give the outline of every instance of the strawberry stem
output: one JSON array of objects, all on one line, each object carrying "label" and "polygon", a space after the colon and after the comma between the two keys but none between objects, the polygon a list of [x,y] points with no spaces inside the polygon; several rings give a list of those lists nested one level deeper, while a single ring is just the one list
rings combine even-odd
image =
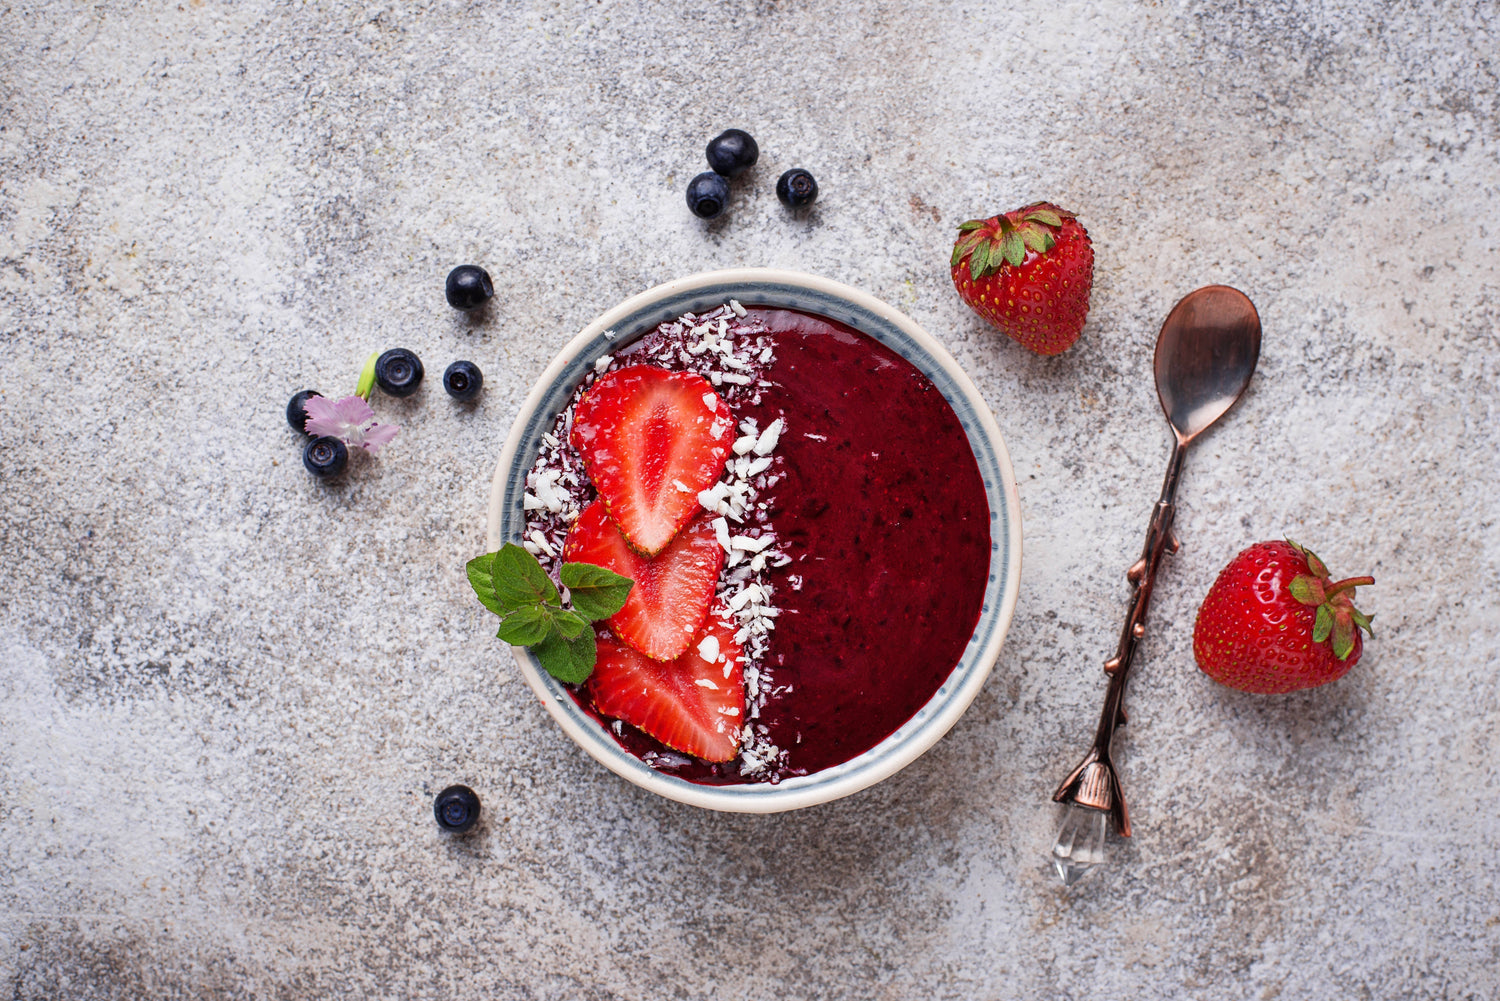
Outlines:
[{"label": "strawberry stem", "polygon": [[1330,585],[1325,588],[1325,599],[1335,594],[1361,586],[1373,585],[1375,581],[1372,576],[1362,576],[1346,579]]}]

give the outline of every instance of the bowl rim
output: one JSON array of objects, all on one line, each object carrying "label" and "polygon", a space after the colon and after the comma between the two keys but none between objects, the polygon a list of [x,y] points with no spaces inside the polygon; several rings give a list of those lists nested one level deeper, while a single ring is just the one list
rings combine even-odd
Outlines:
[{"label": "bowl rim", "polygon": [[[536,441],[557,415],[540,411],[573,369],[563,400],[564,407],[584,369],[601,356],[630,343],[665,320],[693,310],[680,304],[694,298],[793,308],[829,316],[831,311],[767,300],[766,296],[825,298],[870,322],[887,325],[902,344],[892,344],[878,332],[851,325],[903,355],[938,387],[960,418],[984,480],[992,524],[990,575],[978,624],[969,646],[946,681],[918,713],[874,747],[842,764],[774,784],[701,785],[657,771],[622,748],[599,722],[584,712],[563,686],[544,671],[525,648],[512,647],[514,658],[529,687],[568,736],[595,760],[632,784],[677,802],[725,812],[772,813],[807,807],[845,797],[886,779],[922,755],[956,723],[980,691],[998,658],[1018,600],[1021,572],[1021,509],[1012,464],[995,418],[977,388],[944,347],[909,317],[873,296],[845,284],[810,274],[770,268],[735,268],[693,274],[654,286],[603,312],[574,336],[545,369],[520,407],[492,476],[487,515],[487,552],[499,549],[508,533],[517,542],[521,531],[506,532],[506,516],[521,511],[519,493],[509,505],[506,493],[519,472],[521,484],[535,460]],[[522,448],[530,457],[523,467],[515,467]],[[618,338],[614,330],[629,322],[631,328]],[[648,323],[642,312],[661,316]]]}]

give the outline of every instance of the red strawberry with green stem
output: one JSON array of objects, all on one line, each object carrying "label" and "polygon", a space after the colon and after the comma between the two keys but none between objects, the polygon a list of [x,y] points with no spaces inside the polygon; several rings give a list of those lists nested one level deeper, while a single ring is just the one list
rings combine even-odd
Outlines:
[{"label": "red strawberry with green stem", "polygon": [[1093,250],[1087,233],[1074,214],[1045,201],[997,216],[963,222],[950,259],[952,279],[962,299],[977,313],[1026,348],[1043,355],[1057,355],[1075,344],[1087,318],[1093,273]]},{"label": "red strawberry with green stem", "polygon": [[687,650],[672,662],[653,660],[602,632],[598,637],[595,670],[587,685],[596,709],[604,715],[624,720],[671,748],[714,763],[732,760],[737,753],[745,708],[742,650],[734,638],[734,629],[717,613],[712,613],[692,638]]},{"label": "red strawberry with green stem", "polygon": [[641,556],[630,548],[618,527],[610,520],[602,503],[597,501],[584,510],[570,530],[563,546],[566,561],[594,564],[629,578],[634,583],[622,608],[608,619],[611,630],[625,643],[653,659],[667,661],[680,657],[705,619],[725,557],[706,513],[687,524],[656,557]]},{"label": "red strawberry with green stem", "polygon": [[604,374],[589,388],[576,407],[570,438],[610,516],[633,549],[650,557],[660,553],[699,509],[698,493],[712,486],[723,473],[734,438],[734,420],[728,407],[703,377],[686,371],[672,372],[651,366],[631,366]]},{"label": "red strawberry with green stem", "polygon": [[1201,669],[1217,681],[1245,692],[1276,694],[1322,685],[1344,676],[1362,655],[1361,629],[1368,633],[1371,620],[1352,605],[1356,587],[1375,583],[1368,575],[1333,582],[1325,565],[1314,553],[1290,541],[1261,542],[1242,551],[1219,575],[1200,608],[1193,634],[1194,655]]}]

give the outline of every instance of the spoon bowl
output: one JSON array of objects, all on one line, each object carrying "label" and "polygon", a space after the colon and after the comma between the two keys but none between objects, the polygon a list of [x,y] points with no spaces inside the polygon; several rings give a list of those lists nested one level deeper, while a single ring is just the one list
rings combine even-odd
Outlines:
[{"label": "spoon bowl", "polygon": [[1261,324],[1255,307],[1241,291],[1222,285],[1211,285],[1188,294],[1171,310],[1161,329],[1153,358],[1158,397],[1180,445],[1188,444],[1225,414],[1245,391],[1256,368],[1261,342]]}]

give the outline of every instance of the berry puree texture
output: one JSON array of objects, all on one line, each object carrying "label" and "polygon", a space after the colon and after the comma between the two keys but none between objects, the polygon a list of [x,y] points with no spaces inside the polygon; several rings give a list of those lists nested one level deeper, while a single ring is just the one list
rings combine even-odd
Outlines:
[{"label": "berry puree texture", "polygon": [[776,387],[762,396],[763,422],[782,416],[788,427],[780,448],[786,478],[770,496],[770,521],[776,525],[782,551],[793,559],[776,599],[782,611],[766,658],[769,671],[790,693],[768,702],[760,716],[795,771],[813,772],[845,761],[873,747],[907,721],[935,693],[962,655],[980,615],[990,556],[989,508],[977,464],[957,416],[933,384],[899,355],[843,324],[788,311],[768,311],[764,320],[776,343],[776,359],[764,377]]},{"label": "berry puree texture", "polygon": [[[661,771],[704,784],[779,781],[839,764],[866,752],[907,722],[940,688],[968,645],[981,612],[991,549],[989,508],[979,468],[959,421],[937,387],[901,356],[845,324],[802,312],[732,305],[720,311],[663,325],[596,367],[641,364],[695,367],[710,377],[732,411],[746,446],[730,463],[729,485],[701,496],[729,550],[753,536],[746,563],[731,551],[718,597],[737,613],[746,655],[747,716],[738,760],[716,765],[673,751],[639,730],[596,713],[587,685],[573,689],[575,701],[603,723],[625,749]],[[527,497],[535,528],[527,544],[553,567],[564,534],[595,493],[566,443],[569,411],[544,446],[532,482],[544,497]],[[704,360],[719,357],[696,338],[713,329],[741,353],[737,369]]]}]

